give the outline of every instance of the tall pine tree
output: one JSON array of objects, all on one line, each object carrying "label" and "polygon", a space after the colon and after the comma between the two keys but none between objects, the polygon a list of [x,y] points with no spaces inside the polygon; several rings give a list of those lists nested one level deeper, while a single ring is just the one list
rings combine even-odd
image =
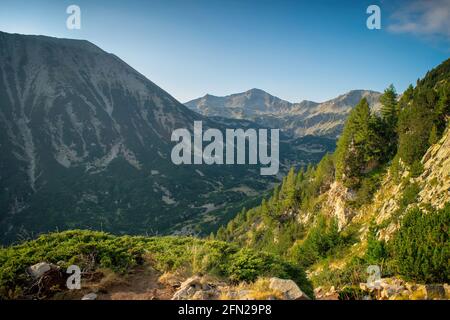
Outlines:
[{"label": "tall pine tree", "polygon": [[392,84],[387,88],[386,88],[383,94],[380,98],[380,101],[382,105],[381,112],[383,119],[390,127],[395,128],[397,121],[398,117],[397,100],[397,94],[394,86]]},{"label": "tall pine tree", "polygon": [[370,134],[370,129],[369,125],[370,119],[370,109],[367,101],[364,97],[351,112],[344,128],[342,135],[339,140],[336,151],[336,178],[344,181],[344,183],[350,187],[355,187],[360,183],[359,179],[362,173],[365,169],[365,164],[367,160],[368,139]]}]

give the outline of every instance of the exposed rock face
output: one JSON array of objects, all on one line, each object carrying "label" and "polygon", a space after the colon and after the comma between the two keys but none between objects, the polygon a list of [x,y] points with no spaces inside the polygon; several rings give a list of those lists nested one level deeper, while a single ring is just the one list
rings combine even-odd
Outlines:
[{"label": "exposed rock face", "polygon": [[322,287],[318,287],[314,289],[314,294],[316,299],[319,300],[338,300],[339,295],[334,286],[333,286],[326,290]]},{"label": "exposed rock face", "polygon": [[[423,157],[422,162],[424,169],[423,173],[417,178],[410,178],[410,183],[417,183],[419,187],[418,202],[425,211],[428,204],[435,208],[442,208],[450,199],[450,130],[447,130],[440,141],[431,147]],[[389,173],[384,180],[380,189],[375,196],[374,204],[369,209],[370,214],[375,214],[377,223],[380,224],[389,220],[400,206],[399,204],[403,195],[405,187],[405,183],[395,183]],[[399,221],[393,221],[380,231],[380,238],[388,241],[399,226]],[[408,178],[409,173],[405,168],[405,164],[400,164],[403,169],[401,179],[404,180]],[[361,212],[362,215],[368,212]]]},{"label": "exposed rock face", "polygon": [[348,205],[348,201],[353,200],[354,196],[353,192],[344,186],[340,182],[336,181],[331,185],[327,195],[326,202],[323,209],[329,215],[336,218],[338,223],[338,226],[340,230],[346,226],[355,213]]},{"label": "exposed rock face", "polygon": [[296,284],[295,282],[291,280],[287,280],[276,278],[275,277],[270,279],[270,283],[269,287],[274,290],[278,291],[283,294],[283,295],[286,300],[310,300],[310,298],[304,293],[301,290]]},{"label": "exposed rock face", "polygon": [[273,96],[259,89],[252,89],[245,92],[231,95],[224,97],[219,97],[208,94],[201,98],[190,101],[184,104],[191,109],[207,116],[216,116],[241,119],[251,119],[253,116],[265,114],[282,114],[289,113],[292,107],[292,103]]},{"label": "exposed rock face", "polygon": [[[168,94],[115,56],[86,41],[63,39],[40,36],[27,36],[0,32],[0,144],[2,149],[0,159],[0,188],[4,196],[0,199],[0,241],[15,239],[15,234],[21,231],[48,231],[57,228],[70,228],[102,227],[106,230],[126,230],[131,233],[139,230],[138,224],[130,228],[135,220],[146,229],[154,228],[169,216],[175,218],[176,205],[166,205],[162,200],[165,191],[157,186],[174,186],[172,171],[189,175],[192,183],[201,182],[193,168],[172,168],[170,160],[170,136],[173,129],[192,126],[194,120],[202,118],[190,111]],[[165,177],[147,177],[152,168],[164,173]],[[150,212],[172,212],[158,217]],[[211,188],[211,184],[204,182],[204,190]],[[120,190],[120,183],[128,185],[124,190]],[[135,196],[127,198],[128,193]]]},{"label": "exposed rock face", "polygon": [[419,196],[420,201],[426,203],[432,203],[437,208],[442,208],[450,198],[450,129],[446,133],[438,143],[430,147],[430,148],[424,156],[422,160],[424,171],[417,181],[426,187],[421,189]]},{"label": "exposed rock face", "polygon": [[299,137],[307,135],[327,136],[335,138],[341,133],[344,123],[351,109],[365,96],[371,107],[377,111],[380,106],[379,101],[380,93],[367,90],[353,90],[334,99],[321,103],[309,101],[303,101],[299,103],[292,103],[273,96],[259,89],[252,89],[245,92],[222,97],[209,95],[184,103],[190,109],[209,117],[220,117],[251,120],[261,125],[275,128],[279,128],[293,136]]}]

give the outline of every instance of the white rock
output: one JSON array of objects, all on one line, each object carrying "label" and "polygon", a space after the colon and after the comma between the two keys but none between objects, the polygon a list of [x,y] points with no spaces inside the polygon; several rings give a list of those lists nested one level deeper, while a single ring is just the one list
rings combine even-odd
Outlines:
[{"label": "white rock", "polygon": [[93,293],[89,293],[89,294],[84,295],[81,300],[96,300],[97,298],[97,294]]},{"label": "white rock", "polygon": [[29,268],[28,270],[32,277],[36,279],[40,278],[44,274],[51,269],[51,265],[48,263],[44,262],[40,262],[30,267]]}]

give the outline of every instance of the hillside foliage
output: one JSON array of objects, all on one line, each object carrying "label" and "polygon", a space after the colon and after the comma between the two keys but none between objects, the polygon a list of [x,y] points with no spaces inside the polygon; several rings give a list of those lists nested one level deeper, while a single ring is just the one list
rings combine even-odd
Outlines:
[{"label": "hillside foliage", "polygon": [[[370,109],[367,101],[363,98],[350,113],[334,154],[327,154],[316,167],[301,168],[296,172],[293,168],[269,198],[263,200],[260,206],[242,212],[226,226],[220,228],[216,235],[217,239],[235,242],[242,246],[277,254],[304,268],[324,262],[333,257],[344,256],[351,246],[359,241],[357,225],[339,230],[333,217],[324,215],[321,210],[331,185],[336,181],[348,188],[356,196],[346,204],[356,209],[370,203],[388,171],[393,179],[401,183],[398,173],[401,164],[405,166],[410,178],[419,177],[423,171],[422,157],[431,145],[439,141],[448,126],[450,115],[450,58],[418,81],[416,87],[410,86],[399,98],[393,85],[387,88],[381,97],[381,112],[377,113]],[[383,265],[387,274],[393,273],[419,281],[448,281],[448,244],[448,206],[443,211],[427,210],[427,215],[419,210],[409,212],[409,207],[417,202],[420,189],[418,183],[406,183],[396,215],[406,217],[396,235],[395,240],[388,243],[378,240],[378,227],[372,222],[367,233],[365,254],[348,262],[346,268],[327,277],[325,266],[322,280],[334,278],[341,284],[360,280],[356,274],[365,274],[365,267],[371,264]]]},{"label": "hillside foliage", "polygon": [[115,236],[102,232],[74,230],[70,231],[42,235],[36,239],[13,246],[0,248],[0,298],[8,298],[12,292],[17,293],[28,286],[30,279],[26,272],[27,267],[43,261],[56,264],[63,268],[73,264],[77,265],[83,270],[102,268],[107,268],[119,273],[125,273],[148,260],[158,272],[183,272],[188,274],[202,273],[216,276],[233,282],[248,281],[255,281],[258,277],[271,276],[292,279],[308,294],[312,296],[312,287],[301,267],[285,261],[273,254],[265,252],[259,252],[220,241],[205,240],[189,237],[163,237]]}]

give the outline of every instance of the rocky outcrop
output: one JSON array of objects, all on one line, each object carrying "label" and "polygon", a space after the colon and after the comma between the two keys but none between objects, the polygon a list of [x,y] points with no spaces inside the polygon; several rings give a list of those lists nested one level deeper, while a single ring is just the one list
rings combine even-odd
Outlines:
[{"label": "rocky outcrop", "polygon": [[450,130],[447,130],[446,134],[442,138],[440,142],[430,147],[426,154],[424,156],[422,160],[424,171],[418,179],[418,182],[424,185],[419,194],[419,201],[425,203],[430,203],[437,208],[442,208],[450,198]]},{"label": "rocky outcrop", "polygon": [[310,300],[310,298],[304,293],[301,290],[294,281],[290,280],[287,280],[276,278],[275,277],[270,279],[270,281],[269,288],[274,290],[280,292],[286,300]]},{"label": "rocky outcrop", "polygon": [[193,276],[184,281],[172,297],[172,300],[211,300],[222,299],[245,300],[271,300],[275,299],[294,300],[308,300],[310,299],[297,285],[294,281],[278,278],[260,279],[255,283],[242,283],[238,285],[233,285],[215,280],[210,280],[205,277]]},{"label": "rocky outcrop", "polygon": [[178,291],[173,296],[172,300],[204,300],[217,299],[220,295],[220,291],[216,289],[217,285],[212,283],[208,283],[206,279],[199,276],[193,276],[182,283]]},{"label": "rocky outcrop", "polygon": [[344,186],[341,182],[336,181],[331,184],[329,191],[327,192],[325,204],[323,208],[323,212],[327,213],[328,215],[336,218],[340,230],[346,226],[351,219],[355,214],[354,210],[351,209],[348,205],[348,201],[350,201],[354,198],[354,194],[351,190]]},{"label": "rocky outcrop", "polygon": [[[410,177],[410,173],[406,164],[400,163],[401,183],[394,182],[390,173],[387,175],[382,184],[382,188],[377,192],[372,206],[368,211],[375,215],[377,224],[381,224],[392,219],[396,212],[400,208],[400,204],[406,184],[405,181],[409,181],[409,185],[414,183],[419,186],[419,191],[417,199],[417,204],[426,211],[429,206],[440,209],[450,200],[450,130],[447,130],[439,142],[430,147],[422,159],[423,168],[423,172],[419,177],[415,178]],[[400,219],[387,223],[386,227],[381,230],[379,237],[384,240],[389,240],[398,227]],[[416,205],[416,203],[409,205],[409,207]],[[367,214],[363,212],[360,214]]]},{"label": "rocky outcrop", "polygon": [[335,287],[333,286],[332,286],[327,290],[321,286],[314,289],[314,294],[317,300],[338,300],[338,293]]},{"label": "rocky outcrop", "polygon": [[339,300],[343,299],[374,300],[445,300],[450,298],[450,287],[446,284],[419,284],[405,281],[401,279],[392,277],[394,278],[382,278],[373,283],[360,283],[359,286],[346,286],[337,289],[333,286],[327,289],[323,287],[319,287],[314,290],[316,299],[321,300]]},{"label": "rocky outcrop", "polygon": [[450,298],[449,286],[446,284],[428,284],[426,285],[407,282],[397,278],[384,278],[379,280],[376,285],[372,285],[365,283],[361,283],[359,287],[362,291],[366,293],[366,297],[373,299],[386,300],[444,300]]},{"label": "rocky outcrop", "polygon": [[90,293],[85,295],[80,299],[83,300],[96,300],[97,298],[97,294],[93,293]]}]

